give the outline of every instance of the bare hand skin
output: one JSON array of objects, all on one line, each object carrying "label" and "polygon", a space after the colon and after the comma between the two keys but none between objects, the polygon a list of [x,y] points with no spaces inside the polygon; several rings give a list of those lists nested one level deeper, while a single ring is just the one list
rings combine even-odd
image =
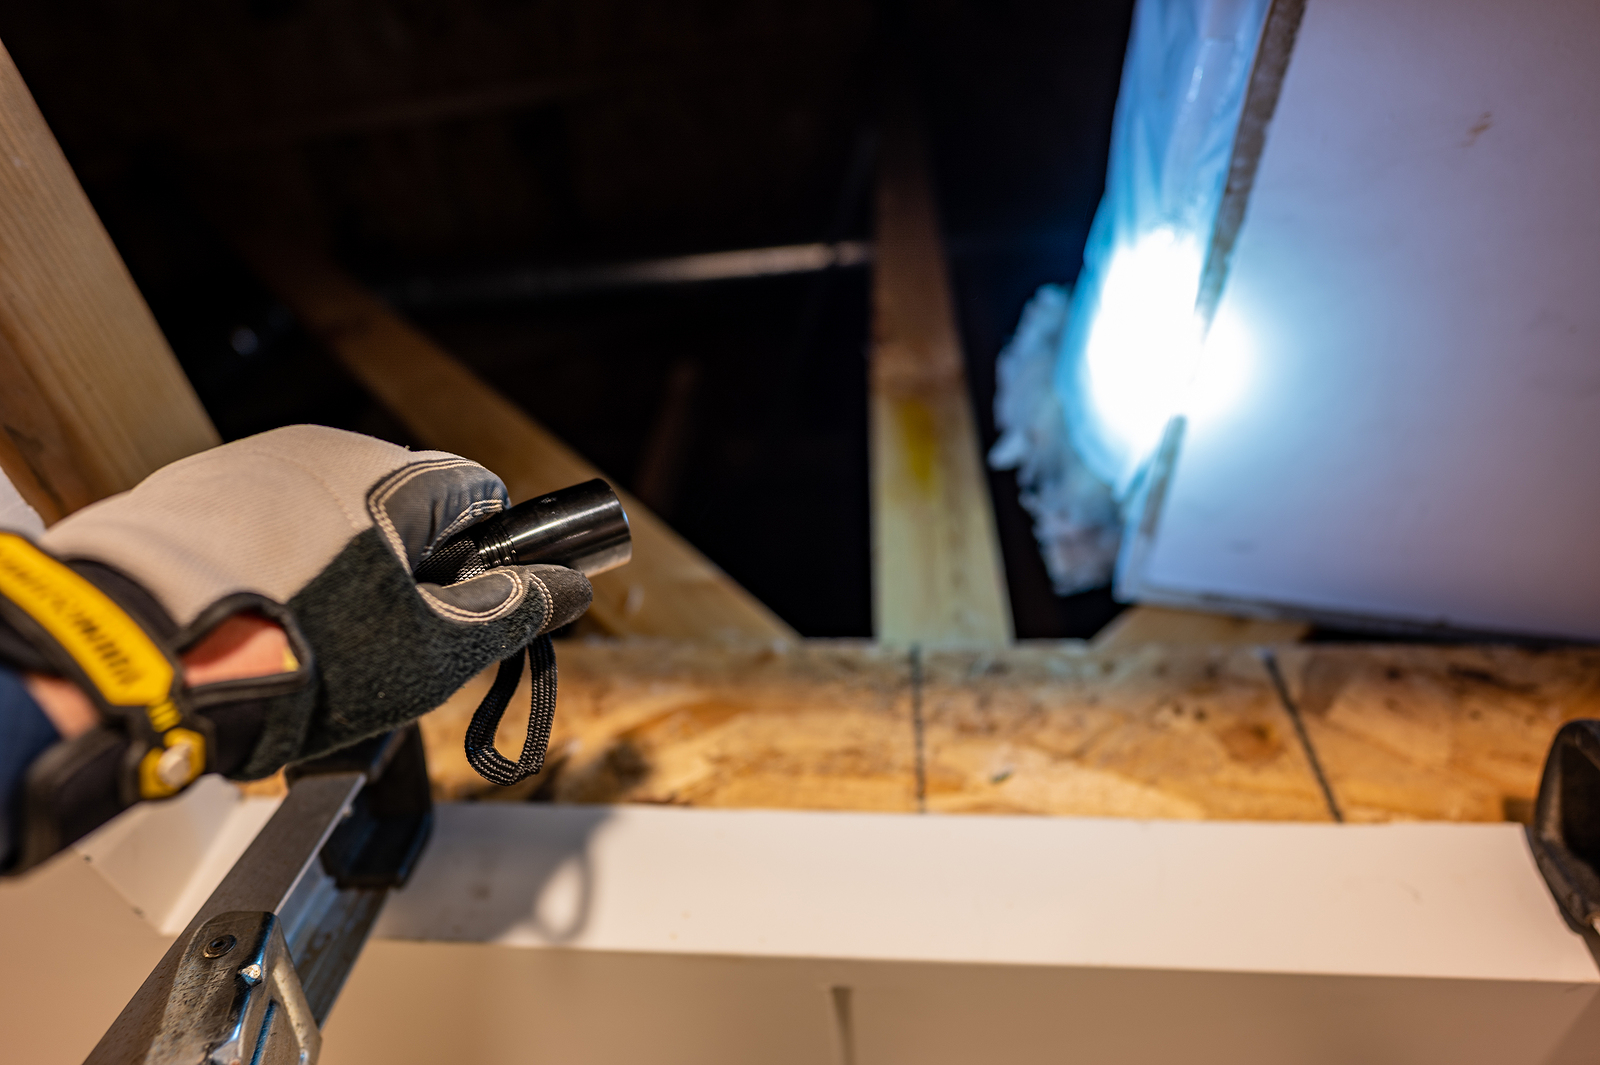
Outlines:
[{"label": "bare hand skin", "polygon": [[194,687],[221,681],[265,676],[297,669],[298,665],[290,651],[286,635],[279,625],[258,614],[246,613],[231,616],[220,623],[197,644],[181,656],[187,684]]},{"label": "bare hand skin", "polygon": [[[259,615],[246,613],[228,617],[181,657],[186,682],[191,688],[221,681],[266,676],[299,668],[281,626]],[[64,740],[74,738],[98,724],[99,716],[89,698],[73,682],[50,675],[28,673],[24,675],[24,684]]]}]

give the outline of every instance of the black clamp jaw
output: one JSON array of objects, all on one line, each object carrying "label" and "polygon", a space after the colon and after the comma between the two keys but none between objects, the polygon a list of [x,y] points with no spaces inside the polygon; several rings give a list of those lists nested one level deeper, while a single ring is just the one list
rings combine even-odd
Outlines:
[{"label": "black clamp jaw", "polygon": [[1593,952],[1600,956],[1600,720],[1571,720],[1556,733],[1544,767],[1533,820],[1527,831],[1532,854],[1568,925],[1584,937]]}]

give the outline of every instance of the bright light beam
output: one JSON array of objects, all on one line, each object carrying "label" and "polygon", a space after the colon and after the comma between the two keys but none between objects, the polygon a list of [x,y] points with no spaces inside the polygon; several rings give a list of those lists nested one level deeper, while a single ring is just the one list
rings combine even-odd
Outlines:
[{"label": "bright light beam", "polygon": [[1194,310],[1203,258],[1196,240],[1161,227],[1114,255],[1103,283],[1098,311],[1085,348],[1091,402],[1105,429],[1126,452],[1129,472],[1154,450],[1170,417],[1180,412],[1209,417],[1227,406],[1241,389],[1248,369],[1248,343],[1241,325],[1232,316],[1217,321],[1202,344],[1202,324]]},{"label": "bright light beam", "polygon": [[1217,310],[1203,343],[1193,377],[1182,405],[1182,411],[1194,422],[1221,417],[1238,404],[1246,389],[1251,375],[1254,350],[1251,336],[1241,316],[1230,306],[1224,305]]}]

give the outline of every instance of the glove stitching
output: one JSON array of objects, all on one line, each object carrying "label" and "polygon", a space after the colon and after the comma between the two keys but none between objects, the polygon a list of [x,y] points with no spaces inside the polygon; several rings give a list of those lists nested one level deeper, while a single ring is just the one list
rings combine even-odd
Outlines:
[{"label": "glove stitching", "polygon": [[[491,577],[503,577],[512,581],[515,587],[513,593],[499,605],[489,611],[475,612],[444,602],[428,591],[425,586],[418,586],[418,591],[424,600],[436,613],[451,620],[479,623],[496,620],[516,609],[525,598],[527,589],[520,574],[515,569],[497,569],[470,580],[476,581],[485,580]],[[550,608],[547,604],[546,608],[547,618]]]},{"label": "glove stitching", "polygon": [[387,500],[402,487],[422,474],[439,470],[466,467],[483,468],[478,464],[462,458],[451,458],[407,465],[391,473],[388,483],[380,483],[369,495],[368,507],[374,521],[384,533],[385,538],[403,564],[410,568],[404,544],[386,510]]},{"label": "glove stitching", "polygon": [[432,544],[428,545],[419,561],[425,561],[440,544],[452,538],[455,533],[479,520],[482,516],[498,513],[505,509],[503,502],[497,498],[474,502],[453,522],[437,534]]},{"label": "glove stitching", "polygon": [[535,632],[543,632],[553,617],[555,606],[555,599],[548,587],[536,573],[529,571],[526,576],[528,580],[537,585],[543,596],[545,607],[541,621]]}]

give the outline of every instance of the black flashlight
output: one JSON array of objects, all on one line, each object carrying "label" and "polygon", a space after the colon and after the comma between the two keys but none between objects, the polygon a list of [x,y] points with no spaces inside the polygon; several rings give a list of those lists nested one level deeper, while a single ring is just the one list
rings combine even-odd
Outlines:
[{"label": "black flashlight", "polygon": [[590,577],[627,563],[631,558],[631,538],[627,516],[616,494],[603,479],[594,479],[528,500],[504,512],[477,523],[433,551],[417,568],[415,580],[445,585],[479,575],[493,568],[506,565],[554,564],[577,570]]}]

